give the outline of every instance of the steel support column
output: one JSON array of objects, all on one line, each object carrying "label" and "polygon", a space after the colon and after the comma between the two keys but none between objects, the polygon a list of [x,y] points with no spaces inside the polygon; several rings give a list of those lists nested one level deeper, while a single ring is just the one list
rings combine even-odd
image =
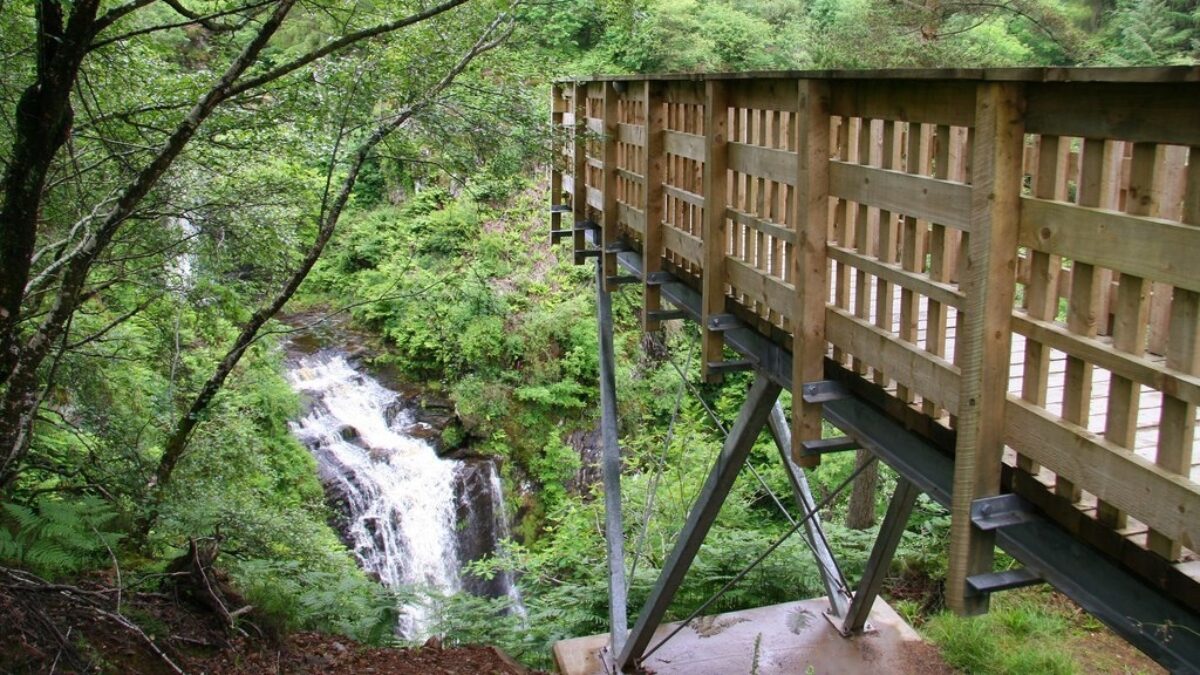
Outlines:
[{"label": "steel support column", "polygon": [[639,615],[636,623],[617,659],[618,666],[622,669],[630,668],[647,648],[653,635],[681,584],[685,575],[707,534],[770,414],[781,388],[762,373],[757,373],[756,378],[710,474],[680,533],[673,550]]},{"label": "steel support column", "polygon": [[620,476],[621,464],[618,431],[611,295],[605,288],[605,276],[602,259],[596,262],[597,315],[598,319],[602,448],[602,475],[605,497],[605,530],[609,578],[610,618],[610,647],[613,654],[621,653],[627,631],[627,584],[625,574],[624,535],[621,508]]},{"label": "steel support column", "polygon": [[[845,590],[840,585],[841,574],[834,556],[828,546],[822,531],[819,514],[814,514],[804,525],[805,535],[814,553],[823,584],[830,602],[831,615],[845,618],[850,599]],[[815,511],[815,504],[804,471],[792,459],[791,427],[780,404],[776,400],[769,418],[769,426],[787,473],[802,518]]]},{"label": "steel support column", "polygon": [[843,626],[843,634],[860,633],[864,628],[874,602],[879,592],[920,491],[912,482],[900,476],[883,522]]}]

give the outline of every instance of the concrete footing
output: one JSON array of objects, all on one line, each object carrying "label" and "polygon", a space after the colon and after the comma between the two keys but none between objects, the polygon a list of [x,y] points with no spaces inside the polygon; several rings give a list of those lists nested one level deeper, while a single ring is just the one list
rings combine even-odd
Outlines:
[{"label": "concrete footing", "polygon": [[[872,631],[846,639],[824,615],[829,600],[820,598],[728,613],[696,619],[642,663],[644,670],[659,675],[723,675],[732,673],[777,674],[920,674],[953,672],[940,660],[936,649],[922,641],[915,631],[882,599],[877,599],[868,618]],[[598,675],[606,672],[603,652],[608,642],[608,634],[559,641],[553,648],[557,669],[564,675]],[[652,647],[679,624],[661,625],[651,642]]]}]

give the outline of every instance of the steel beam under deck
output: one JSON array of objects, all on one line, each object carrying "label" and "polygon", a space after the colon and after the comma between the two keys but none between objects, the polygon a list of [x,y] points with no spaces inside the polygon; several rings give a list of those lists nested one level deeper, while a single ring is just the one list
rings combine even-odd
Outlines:
[{"label": "steel beam under deck", "polygon": [[[1173,672],[1200,672],[1200,616],[1080,541],[1046,517],[1035,513],[1030,519],[997,530],[996,544],[1135,646]],[[856,394],[824,402],[823,416],[940,504],[949,507],[954,461],[927,439],[910,430],[885,411]],[[768,377],[784,389],[792,390],[792,354],[745,324],[728,328],[723,335],[726,344],[755,362],[759,377]],[[686,313],[694,321],[700,321],[701,295],[681,280],[655,279],[660,285],[662,298]],[[827,359],[825,376],[854,384],[853,390],[874,392],[873,399],[887,400],[883,390]],[[634,275],[642,276],[641,255],[633,251],[618,254],[618,263]]]}]

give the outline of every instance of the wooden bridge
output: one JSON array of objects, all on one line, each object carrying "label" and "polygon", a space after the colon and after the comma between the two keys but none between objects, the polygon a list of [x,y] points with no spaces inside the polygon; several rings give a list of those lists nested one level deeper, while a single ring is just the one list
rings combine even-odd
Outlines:
[{"label": "wooden bridge", "polygon": [[[986,611],[988,593],[1022,583],[1049,581],[1170,669],[1200,669],[1200,443],[1195,432],[1200,381],[1200,68],[788,72],[706,76],[608,77],[556,83],[552,99],[560,162],[552,172],[553,237],[570,239],[577,262],[596,256],[604,295],[622,283],[641,285],[646,331],[677,317],[700,322],[706,377],[752,367],[765,387],[792,391],[791,452],[796,465],[812,466],[824,451],[863,446],[952,511],[947,601],[959,613]],[[623,617],[614,619],[614,660],[622,667],[635,663],[660,619],[709,524],[695,511],[627,643]],[[758,435],[774,394],[753,391],[723,455],[696,510],[716,512],[725,494],[724,473],[741,465],[737,434]],[[859,594],[869,609],[917,492],[895,496]],[[993,573],[993,550],[998,543],[1027,567],[1019,572]],[[822,416],[843,430],[848,440],[821,440]]]}]

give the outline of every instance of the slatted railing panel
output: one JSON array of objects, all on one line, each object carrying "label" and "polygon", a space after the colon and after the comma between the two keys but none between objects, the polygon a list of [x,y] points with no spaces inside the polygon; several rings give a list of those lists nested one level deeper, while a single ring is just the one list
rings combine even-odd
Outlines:
[{"label": "slatted railing panel", "polygon": [[[1032,194],[1023,198],[1019,241],[1026,250],[1025,307],[1016,311],[1013,325],[1025,343],[1022,368],[1014,380],[1006,417],[1007,441],[1019,453],[1018,468],[1053,486],[1055,492],[1104,525],[1169,560],[1193,558],[1200,543],[1200,504],[1196,404],[1200,399],[1200,365],[1195,336],[1198,328],[1197,301],[1200,285],[1196,253],[1200,248],[1200,136],[1195,128],[1168,124],[1179,106],[1150,103],[1128,111],[1136,123],[1111,124],[1120,114],[1049,117],[1037,107],[1053,95],[1052,87],[1033,85],[1030,113],[1037,133]],[[1095,102],[1099,93],[1087,87],[1082,96]]]},{"label": "slatted railing panel", "polygon": [[[827,333],[835,359],[893,389],[907,403],[922,404],[930,415],[957,408],[958,369],[953,364],[955,327],[964,296],[957,282],[958,249],[969,219],[969,187],[966,182],[967,127],[948,124],[964,120],[956,106],[948,116],[942,104],[949,100],[972,107],[975,93],[971,87],[936,88],[936,96],[924,100],[918,87],[908,93],[892,85],[876,90],[863,83],[834,83],[835,140],[829,174],[833,218],[828,250],[832,263]],[[901,96],[893,106],[883,97]]]},{"label": "slatted railing panel", "polygon": [[789,81],[767,82],[751,81],[731,83],[729,89],[729,129],[727,194],[725,200],[725,236],[726,273],[730,283],[727,290],[737,302],[754,312],[763,322],[782,328],[790,328],[788,322],[794,290],[791,279],[790,261],[795,240],[792,201],[796,178],[795,115],[797,97],[794,86],[785,88]]},{"label": "slatted railing panel", "polygon": [[703,83],[668,83],[664,96],[666,109],[664,137],[663,141],[666,157],[663,185],[665,199],[663,241],[667,261],[686,273],[699,275],[702,256],[702,235],[704,131]]}]

